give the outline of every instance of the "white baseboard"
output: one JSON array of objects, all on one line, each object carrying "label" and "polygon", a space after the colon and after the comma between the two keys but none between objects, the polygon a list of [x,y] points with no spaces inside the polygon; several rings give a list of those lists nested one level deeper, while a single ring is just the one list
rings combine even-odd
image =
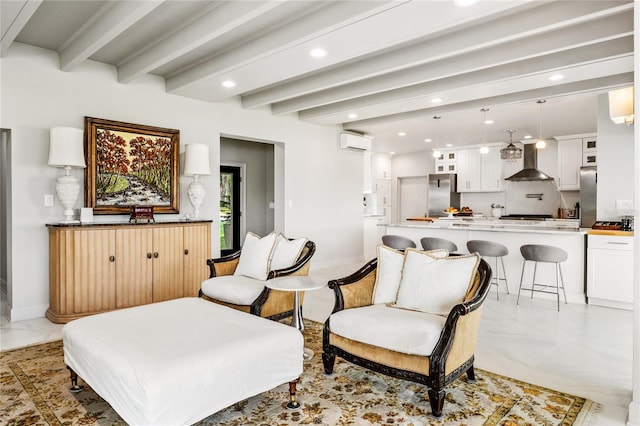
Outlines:
[{"label": "white baseboard", "polygon": [[45,305],[40,305],[32,306],[21,308],[14,308],[8,307],[6,312],[10,312],[8,318],[10,322],[14,322],[27,320],[45,317],[45,314],[50,305],[47,304]]}]

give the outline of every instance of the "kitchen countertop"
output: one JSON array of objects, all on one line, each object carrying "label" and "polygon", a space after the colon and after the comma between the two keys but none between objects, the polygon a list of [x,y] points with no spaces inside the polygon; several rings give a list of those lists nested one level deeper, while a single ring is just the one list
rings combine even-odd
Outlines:
[{"label": "kitchen countertop", "polygon": [[586,234],[587,228],[579,228],[579,220],[565,219],[527,220],[503,220],[496,218],[480,218],[458,217],[456,218],[434,218],[433,222],[423,221],[408,221],[400,223],[391,224],[383,226],[414,228],[427,228],[461,230],[473,230],[499,232],[551,233],[556,234]]},{"label": "kitchen countertop", "polygon": [[593,235],[616,236],[633,236],[635,232],[631,231],[614,230],[598,229],[590,229],[586,231],[588,235]]}]

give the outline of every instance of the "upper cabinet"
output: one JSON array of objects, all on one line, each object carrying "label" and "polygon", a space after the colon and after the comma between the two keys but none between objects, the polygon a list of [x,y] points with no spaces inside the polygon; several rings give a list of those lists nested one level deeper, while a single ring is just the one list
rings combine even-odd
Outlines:
[{"label": "upper cabinet", "polygon": [[442,151],[439,157],[435,158],[435,169],[436,173],[458,173],[458,168],[457,157],[458,159],[457,151]]},{"label": "upper cabinet", "polygon": [[502,162],[500,158],[500,147],[490,147],[488,154],[481,154],[480,148],[464,149],[458,151],[458,178],[457,180],[458,192],[498,192],[504,190],[502,167]]},{"label": "upper cabinet", "polygon": [[377,153],[373,153],[371,156],[371,171],[373,179],[391,180],[391,157],[387,155]]},{"label": "upper cabinet", "polygon": [[556,136],[558,143],[558,161],[557,184],[559,190],[580,190],[580,182],[579,173],[582,166],[597,165],[596,156],[597,145],[595,135],[570,135],[568,136]]}]

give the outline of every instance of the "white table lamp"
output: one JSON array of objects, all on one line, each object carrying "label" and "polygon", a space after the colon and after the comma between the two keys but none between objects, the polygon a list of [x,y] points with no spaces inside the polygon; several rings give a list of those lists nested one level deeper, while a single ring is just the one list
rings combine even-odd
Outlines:
[{"label": "white table lamp", "polygon": [[185,144],[185,161],[184,176],[193,176],[194,180],[189,186],[188,193],[193,209],[193,218],[199,218],[200,208],[203,201],[205,194],[204,186],[199,181],[199,175],[210,175],[209,156],[209,146],[204,144]]},{"label": "white table lamp", "polygon": [[80,186],[76,177],[70,174],[71,167],[85,168],[86,166],[83,147],[84,131],[81,129],[66,127],[55,127],[50,129],[50,141],[48,165],[65,168],[65,174],[57,179],[56,189],[59,200],[65,208],[64,214],[65,218],[61,223],[77,223],[78,221],[73,219],[74,215],[73,208],[78,198]]}]

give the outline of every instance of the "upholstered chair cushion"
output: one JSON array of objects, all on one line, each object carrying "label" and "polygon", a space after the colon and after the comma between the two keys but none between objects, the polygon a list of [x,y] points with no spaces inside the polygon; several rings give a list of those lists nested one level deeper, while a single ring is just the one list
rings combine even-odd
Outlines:
[{"label": "upholstered chair cushion", "polygon": [[280,233],[277,237],[275,247],[271,261],[270,270],[276,270],[288,268],[294,265],[296,261],[299,257],[307,241],[307,238],[301,238],[289,240]]},{"label": "upholstered chair cushion", "polygon": [[465,256],[458,256],[441,259],[436,259],[419,251],[408,251],[405,256],[405,261],[396,306],[403,308],[416,310],[432,314],[447,315],[453,306],[462,302],[468,289],[473,283],[473,279],[481,257],[476,253]]},{"label": "upholstered chair cushion", "polygon": [[249,232],[246,236],[242,249],[238,265],[233,275],[240,275],[265,281],[270,270],[270,263],[276,240],[276,234],[273,232],[261,238],[256,234]]},{"label": "upholstered chair cushion", "polygon": [[[404,263],[405,253],[412,250],[418,250],[413,248],[407,248],[404,252],[396,250],[385,245],[379,245],[377,249],[378,255],[378,263],[372,304],[378,304],[395,303],[402,276],[402,272]],[[448,251],[440,249],[422,253],[434,258],[444,258],[448,256]]]},{"label": "upholstered chair cushion", "polygon": [[402,353],[427,356],[431,354],[441,334],[446,318],[442,316],[397,308],[379,304],[357,308],[342,310],[331,315],[330,320],[331,332],[350,339]]},{"label": "upholstered chair cushion", "polygon": [[227,275],[212,278],[205,280],[200,287],[204,295],[217,300],[238,305],[251,305],[265,288],[265,282],[244,276],[238,275]]}]

